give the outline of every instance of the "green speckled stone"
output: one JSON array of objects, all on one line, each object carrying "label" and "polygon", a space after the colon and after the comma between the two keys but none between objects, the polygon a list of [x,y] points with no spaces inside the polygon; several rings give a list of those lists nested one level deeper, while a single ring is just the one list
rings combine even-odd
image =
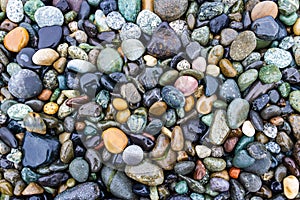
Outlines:
[{"label": "green speckled stone", "polygon": [[299,112],[300,112],[300,90],[296,90],[298,91],[294,91],[290,93],[289,98],[290,103],[293,108]]},{"label": "green speckled stone", "polygon": [[238,85],[241,91],[244,91],[245,90],[257,79],[258,75],[258,71],[255,69],[252,69],[248,70],[241,74],[238,79]]},{"label": "green speckled stone", "polygon": [[209,41],[210,32],[208,26],[206,26],[196,29],[193,31],[191,36],[192,40],[196,41],[200,43],[200,45],[207,45],[207,44]]},{"label": "green speckled stone", "polygon": [[126,20],[131,22],[135,22],[138,14],[141,9],[141,0],[119,0],[118,3],[119,12],[121,13]]},{"label": "green speckled stone", "polygon": [[261,68],[259,72],[259,79],[264,83],[275,83],[281,79],[282,77],[281,71],[280,71],[278,67],[272,64],[273,65],[267,65]]},{"label": "green speckled stone", "polygon": [[285,98],[288,97],[291,90],[290,84],[286,82],[282,83],[278,88],[279,92],[280,92],[281,96]]},{"label": "green speckled stone", "polygon": [[190,198],[193,200],[205,200],[205,197],[201,194],[195,193],[191,193]]},{"label": "green speckled stone", "polygon": [[284,23],[284,24],[288,26],[292,26],[296,21],[298,18],[298,16],[296,12],[293,12],[292,14],[285,16],[287,15],[280,14],[279,17],[280,21]]},{"label": "green speckled stone", "polygon": [[7,111],[8,116],[13,119],[16,120],[22,120],[29,112],[33,112],[33,111],[29,106],[24,104],[18,103],[19,104],[15,104],[10,107]]},{"label": "green speckled stone", "polygon": [[119,54],[116,50],[108,47],[101,51],[97,59],[97,66],[99,71],[105,73],[105,74],[109,74],[115,72],[120,72],[122,69],[123,64],[123,60]]},{"label": "green speckled stone", "polygon": [[71,162],[69,166],[69,170],[71,175],[76,181],[80,182],[84,182],[88,179],[89,173],[89,166],[88,164],[83,158],[79,157],[77,158],[76,158]]},{"label": "green speckled stone", "polygon": [[40,177],[42,176],[32,171],[30,168],[24,167],[21,172],[22,179],[27,183],[33,182],[37,181],[39,177]]},{"label": "green speckled stone", "polygon": [[278,0],[279,12],[285,15],[289,15],[293,13],[294,12],[296,12],[299,8],[299,0]]},{"label": "green speckled stone", "polygon": [[269,48],[264,55],[264,59],[267,64],[273,64],[280,68],[284,68],[290,65],[292,61],[292,57],[290,53],[290,52],[284,50],[279,48]]},{"label": "green speckled stone", "polygon": [[35,13],[38,8],[45,6],[43,2],[40,0],[31,0],[27,1],[24,5],[24,10],[27,15],[28,15],[31,20],[35,21],[34,16]]},{"label": "green speckled stone", "polygon": [[224,159],[211,157],[208,157],[204,159],[203,162],[205,166],[208,170],[212,172],[221,171],[225,169],[226,167],[226,163]]}]

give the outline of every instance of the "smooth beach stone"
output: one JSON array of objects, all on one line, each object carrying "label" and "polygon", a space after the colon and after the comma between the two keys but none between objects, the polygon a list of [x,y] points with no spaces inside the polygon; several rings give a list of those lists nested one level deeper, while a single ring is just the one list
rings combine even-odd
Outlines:
[{"label": "smooth beach stone", "polygon": [[74,46],[70,46],[68,49],[68,53],[71,58],[74,59],[88,60],[88,56],[86,52],[82,49],[80,47]]},{"label": "smooth beach stone", "polygon": [[74,157],[74,149],[73,144],[71,140],[68,140],[64,142],[61,147],[60,154],[60,160],[64,163],[70,163],[70,162]]},{"label": "smooth beach stone", "polygon": [[122,41],[129,39],[139,39],[141,36],[141,28],[137,25],[133,23],[129,22],[129,23],[124,24],[121,29],[120,33],[120,37]]},{"label": "smooth beach stone", "polygon": [[123,66],[123,60],[118,52],[114,49],[108,47],[104,49],[103,49],[98,56],[97,61],[97,66],[99,71],[104,73],[106,74],[110,74],[114,72],[120,72]]},{"label": "smooth beach stone", "polygon": [[229,190],[229,186],[230,186],[228,181],[222,178],[211,178],[209,184],[210,184],[210,188],[214,191],[219,192],[224,192]]},{"label": "smooth beach stone", "polygon": [[194,170],[195,166],[195,163],[191,161],[184,161],[176,163],[174,167],[174,171],[178,174],[185,175],[190,173]]},{"label": "smooth beach stone", "polygon": [[172,56],[178,53],[181,47],[181,42],[176,33],[169,25],[167,22],[164,22],[160,24],[152,35],[151,39],[147,46],[147,50],[149,54],[159,58],[167,58]]},{"label": "smooth beach stone", "polygon": [[190,76],[180,76],[176,81],[174,84],[174,87],[181,91],[184,95],[184,96],[188,96],[194,93],[196,90],[198,86],[198,83],[196,79]]},{"label": "smooth beach stone", "polygon": [[275,19],[278,13],[278,8],[276,3],[272,1],[263,1],[265,2],[260,2],[254,6],[254,7],[251,12],[251,19],[254,21],[259,18],[261,18],[267,16],[271,16]]},{"label": "smooth beach stone", "polygon": [[26,131],[22,147],[23,154],[24,156],[22,162],[23,166],[28,167],[35,168],[42,165],[46,165],[50,163],[56,159],[58,155],[59,151],[59,144],[58,140],[53,138],[49,138],[32,133]]},{"label": "smooth beach stone", "polygon": [[231,44],[236,38],[238,36],[238,32],[235,30],[230,28],[226,28],[220,31],[222,32],[220,34],[221,38],[220,43],[225,46],[227,46]]},{"label": "smooth beach stone", "polygon": [[161,86],[165,86],[173,84],[177,79],[179,74],[177,70],[169,70],[165,72],[160,76],[159,81],[159,83]]},{"label": "smooth beach stone", "polygon": [[260,111],[261,110],[269,103],[270,99],[268,95],[269,94],[264,94],[255,99],[252,103],[252,109],[256,111]]},{"label": "smooth beach stone", "polygon": [[127,145],[128,141],[128,139],[126,135],[125,135],[123,131],[117,128],[109,128],[102,132],[102,138],[104,142],[104,144],[107,150],[112,153],[121,153]]},{"label": "smooth beach stone", "polygon": [[59,57],[59,54],[54,50],[50,48],[44,48],[46,49],[41,49],[36,52],[32,57],[32,60],[34,64],[39,65],[49,66],[53,64],[55,60],[56,61]]},{"label": "smooth beach stone", "polygon": [[210,33],[209,28],[208,26],[204,26],[193,30],[193,31],[191,35],[191,39],[195,41],[199,42],[200,45],[204,45],[203,46],[208,44],[209,40],[209,35]]},{"label": "smooth beach stone", "polygon": [[124,17],[127,21],[134,22],[135,22],[138,14],[141,9],[141,0],[119,0],[118,3],[118,7],[120,12]]},{"label": "smooth beach stone", "polygon": [[219,94],[220,95],[222,99],[227,100],[225,101],[230,102],[234,99],[237,98],[241,98],[241,94],[238,86],[234,79],[228,79],[221,85],[220,89]]},{"label": "smooth beach stone", "polygon": [[284,195],[289,199],[292,199],[296,197],[299,191],[299,181],[295,176],[291,175],[286,177],[283,180]]},{"label": "smooth beach stone", "polygon": [[79,158],[76,158],[71,162],[69,166],[69,170],[71,175],[76,181],[80,182],[84,182],[88,179],[89,173],[89,166],[87,162],[82,158],[78,157]]},{"label": "smooth beach stone", "polygon": [[7,111],[8,116],[13,119],[18,120],[22,120],[29,112],[33,112],[33,110],[27,105],[19,103],[12,105]]},{"label": "smooth beach stone", "polygon": [[211,151],[211,149],[204,145],[199,145],[195,146],[195,149],[198,157],[201,158],[205,158],[210,156],[211,154],[212,149]]},{"label": "smooth beach stone", "polygon": [[34,14],[38,8],[45,6],[43,2],[40,0],[31,0],[27,1],[24,5],[24,11],[26,14],[27,15],[28,15],[30,19],[34,21],[35,20],[34,18]]},{"label": "smooth beach stone", "polygon": [[281,71],[279,69],[276,65],[272,64],[268,65],[267,65],[261,68],[259,72],[259,79],[264,83],[270,84],[271,83],[275,83],[279,81],[282,77]]},{"label": "smooth beach stone", "polygon": [[181,181],[177,183],[176,182],[175,189],[176,193],[180,194],[184,194],[188,192],[188,186],[186,181]]},{"label": "smooth beach stone", "polygon": [[236,98],[238,99],[234,99],[229,105],[227,111],[227,119],[228,125],[231,129],[235,129],[240,127],[245,120],[247,119],[249,111],[249,106],[250,108],[248,101],[245,100],[240,98]]},{"label": "smooth beach stone", "polygon": [[35,66],[31,59],[34,54],[36,51],[32,48],[23,48],[17,55],[17,63],[22,67],[35,68]]},{"label": "smooth beach stone", "polygon": [[59,26],[51,26],[47,27],[44,27],[39,30],[38,34],[39,38],[38,47],[40,49],[49,47],[50,48],[55,48],[59,45],[62,35],[62,28]]},{"label": "smooth beach stone", "polygon": [[239,34],[231,44],[230,49],[230,57],[235,60],[238,61],[240,61],[246,58],[249,54],[253,52],[253,51],[256,47],[256,38],[255,34],[251,31],[244,31]]},{"label": "smooth beach stone", "polygon": [[102,166],[102,161],[103,163],[102,158],[100,152],[99,152],[96,150],[92,149],[88,149],[86,152],[85,157],[85,159],[89,164],[91,171],[92,172],[99,172]]},{"label": "smooth beach stone", "polygon": [[250,166],[244,169],[245,171],[253,173],[260,176],[261,175],[267,172],[268,172],[268,171],[271,166],[271,155],[267,150],[267,154],[266,157],[265,157],[261,159],[256,159],[253,165]]},{"label": "smooth beach stone", "polygon": [[290,53],[290,52],[284,50],[279,48],[269,48],[264,55],[264,59],[266,63],[270,65],[273,64],[280,68],[284,68],[290,65],[292,61],[292,57]]},{"label": "smooth beach stone", "polygon": [[5,127],[1,127],[0,130],[0,135],[1,143],[7,144],[2,146],[4,147],[3,148],[7,145],[8,145],[7,148],[11,147],[13,148],[17,148],[18,144],[17,146],[17,141],[15,137],[11,131],[7,128]]},{"label": "smooth beach stone", "polygon": [[159,25],[162,22],[159,16],[152,12],[148,10],[142,10],[138,15],[137,17],[136,24],[140,27],[141,31],[149,35],[152,35],[154,31]]},{"label": "smooth beach stone", "polygon": [[149,186],[156,186],[162,184],[164,180],[164,174],[162,169],[156,165],[151,163],[149,160],[146,160],[144,161],[138,165],[134,166],[129,166],[128,164],[125,168],[125,172],[127,176],[135,180],[136,181]]},{"label": "smooth beach stone", "polygon": [[289,15],[295,12],[299,9],[299,1],[295,0],[279,0],[278,3],[280,13],[281,13],[287,16],[288,15]]},{"label": "smooth beach stone", "polygon": [[66,190],[59,194],[53,199],[55,200],[74,199],[87,199],[94,200],[98,198],[99,198],[101,191],[97,183],[91,182],[84,182],[86,183],[79,184],[74,187],[71,188]]},{"label": "smooth beach stone", "polygon": [[136,145],[131,145],[127,147],[126,147],[122,154],[123,161],[128,165],[138,165],[143,159],[143,152],[142,148]]},{"label": "smooth beach stone", "polygon": [[73,59],[68,62],[67,67],[68,69],[76,72],[84,74],[85,73],[91,72],[95,72],[97,70],[96,66],[89,62],[84,60],[77,59]]},{"label": "smooth beach stone", "polygon": [[173,108],[181,108],[183,107],[185,103],[185,99],[183,93],[179,91],[179,90],[172,86],[164,86],[161,92],[162,98],[167,104]]},{"label": "smooth beach stone", "polygon": [[38,133],[41,134],[46,134],[46,125],[43,120],[38,113],[35,113],[31,112],[26,115],[23,120],[24,125],[27,131],[32,132]]},{"label": "smooth beach stone", "polygon": [[[220,84],[218,79],[212,76],[208,75],[206,75],[204,79],[206,84],[205,93],[206,96],[210,96],[214,95],[217,91],[219,87],[219,83]],[[206,72],[207,74],[207,71]]]},{"label": "smooth beach stone", "polygon": [[211,19],[221,14],[222,14],[223,10],[224,10],[224,6],[222,2],[205,2],[200,6],[198,16],[198,20],[202,21]]},{"label": "smooth beach stone", "polygon": [[209,25],[210,27],[210,31],[215,34],[219,33],[222,29],[228,26],[229,22],[229,17],[225,14],[221,14],[221,15],[216,17],[211,20],[210,21]]},{"label": "smooth beach stone", "polygon": [[154,1],[154,11],[157,15],[161,17],[162,20],[169,21],[173,21],[179,18],[184,14],[188,7],[188,0],[177,0],[173,1],[169,0],[156,0],[158,1]]},{"label": "smooth beach stone", "polygon": [[267,16],[258,19],[253,22],[251,26],[252,31],[256,34],[259,39],[270,41],[274,40],[278,37],[277,35],[279,30],[279,26],[277,22],[275,21],[273,17],[269,16]]},{"label": "smooth beach stone", "polygon": [[238,79],[238,84],[241,91],[244,91],[245,90],[257,79],[258,75],[258,71],[255,69],[252,69],[248,70],[241,74]]},{"label": "smooth beach stone", "polygon": [[291,105],[296,111],[300,112],[300,91],[298,90],[291,92],[289,96],[289,100]]},{"label": "smooth beach stone", "polygon": [[235,155],[233,159],[233,165],[238,168],[245,168],[251,166],[255,161],[255,159],[253,158],[248,154],[246,150],[241,150],[239,151],[235,154]]},{"label": "smooth beach stone", "polygon": [[51,187],[56,187],[63,183],[63,182],[67,181],[67,180],[69,176],[67,173],[58,172],[53,174],[52,174],[41,177],[38,179],[38,183],[42,186]]},{"label": "smooth beach stone", "polygon": [[4,46],[10,51],[14,52],[18,52],[25,47],[26,47],[29,41],[29,36],[28,32],[25,28],[21,27],[18,27],[14,29],[8,32],[9,33],[5,35],[4,40]]},{"label": "smooth beach stone", "polygon": [[245,199],[246,192],[242,185],[236,180],[234,179],[230,179],[230,198],[233,200],[240,200]]},{"label": "smooth beach stone", "polygon": [[226,112],[223,110],[219,109],[214,112],[214,116],[210,130],[209,135],[210,142],[216,145],[220,145],[224,143],[228,135],[230,130],[226,122]]},{"label": "smooth beach stone", "polygon": [[116,0],[103,0],[100,2],[99,0],[100,4],[98,3],[100,8],[103,12],[106,15],[112,11],[118,10],[117,9],[117,5],[118,5]]},{"label": "smooth beach stone", "polygon": [[144,47],[143,43],[136,39],[126,39],[128,40],[124,40],[121,45],[122,49],[122,50],[125,55],[129,60],[134,61],[141,57],[145,51],[145,47]]},{"label": "smooth beach stone", "polygon": [[23,4],[21,0],[8,0],[6,7],[6,14],[9,20],[13,22],[18,23],[24,18]]},{"label": "smooth beach stone", "polygon": [[117,11],[113,11],[109,13],[106,18],[106,24],[111,28],[115,30],[118,30],[122,28],[122,27],[126,22],[122,15],[118,12]]},{"label": "smooth beach stone", "polygon": [[64,17],[62,13],[58,8],[51,6],[44,6],[37,9],[34,15],[34,18],[40,28],[48,26],[53,26],[55,25],[62,26],[62,25],[64,21]]},{"label": "smooth beach stone", "polygon": [[209,171],[214,172],[218,172],[224,170],[226,166],[226,162],[222,159],[220,158],[208,157],[204,159],[203,162],[205,166]]},{"label": "smooth beach stone", "polygon": [[250,192],[258,192],[262,185],[262,181],[261,181],[260,177],[254,174],[246,172],[242,172],[239,176],[239,180],[246,190]]},{"label": "smooth beach stone", "polygon": [[262,110],[260,114],[263,119],[266,120],[267,120],[273,117],[279,116],[281,114],[281,110],[278,106],[274,105],[271,105],[267,107]]}]

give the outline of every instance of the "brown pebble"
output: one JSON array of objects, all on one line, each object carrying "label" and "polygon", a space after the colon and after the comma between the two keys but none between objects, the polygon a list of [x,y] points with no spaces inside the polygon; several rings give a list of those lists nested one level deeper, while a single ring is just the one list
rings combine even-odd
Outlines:
[{"label": "brown pebble", "polygon": [[22,195],[27,195],[25,196],[29,195],[42,194],[44,191],[44,189],[36,183],[32,182],[22,191]]},{"label": "brown pebble", "polygon": [[175,126],[172,132],[171,143],[171,148],[175,151],[181,151],[183,149],[184,145],[184,136],[182,130],[180,126]]},{"label": "brown pebble", "polygon": [[121,98],[114,98],[112,102],[112,104],[116,110],[121,111],[127,109],[128,105],[126,101],[127,100],[125,100]]},{"label": "brown pebble", "polygon": [[8,32],[17,27],[18,26],[17,24],[12,22],[8,19],[6,19],[1,23],[0,28],[2,30]]},{"label": "brown pebble", "polygon": [[60,58],[56,61],[53,63],[53,68],[59,73],[63,73],[67,62],[66,58],[62,57]]},{"label": "brown pebble", "polygon": [[154,0],[142,0],[142,10],[150,10],[152,13],[154,9]]},{"label": "brown pebble", "polygon": [[259,3],[255,5],[251,12],[251,18],[254,22],[257,19],[268,16],[272,16],[275,19],[278,13],[278,8],[276,3],[272,1],[262,1],[264,2],[259,2]]},{"label": "brown pebble", "polygon": [[7,50],[14,52],[18,52],[25,47],[26,47],[29,41],[29,36],[28,32],[25,28],[21,27],[17,27],[9,32],[4,38],[4,45]]},{"label": "brown pebble", "polygon": [[279,126],[283,125],[284,121],[284,119],[282,117],[278,116],[276,117],[274,117],[270,119],[270,121],[273,125],[278,126]]},{"label": "brown pebble", "polygon": [[195,172],[194,170],[193,178],[196,180],[200,180],[204,177],[206,173],[206,169],[204,165],[201,160],[197,160],[196,163]]},{"label": "brown pebble", "polygon": [[166,111],[167,107],[167,104],[164,102],[155,102],[149,109],[149,114],[151,114],[155,116],[159,116],[163,115]]},{"label": "brown pebble", "polygon": [[228,170],[223,170],[219,172],[215,172],[210,175],[210,178],[221,178],[226,180],[229,181],[230,177],[227,171]]},{"label": "brown pebble", "polygon": [[219,63],[219,64],[221,71],[224,75],[224,76],[233,78],[234,77],[237,75],[237,71],[236,70],[233,66],[232,64],[228,59],[224,58],[225,59],[221,59]]},{"label": "brown pebble", "polygon": [[204,114],[208,114],[212,111],[213,103],[216,99],[217,101],[217,96],[215,95],[209,96],[211,97],[207,97],[204,95],[202,96],[198,99],[198,100],[196,104],[196,110],[201,114],[206,115]]},{"label": "brown pebble", "polygon": [[38,97],[38,99],[42,101],[46,101],[49,100],[52,94],[52,91],[48,89],[44,89]]},{"label": "brown pebble", "polygon": [[126,123],[131,114],[129,109],[124,109],[126,110],[119,111],[117,112],[116,117],[116,121],[122,124],[122,123]]},{"label": "brown pebble", "polygon": [[185,104],[184,108],[185,112],[189,112],[190,111],[194,108],[195,102],[195,100],[193,96],[188,96],[188,98],[187,96],[185,100]]},{"label": "brown pebble", "polygon": [[229,138],[225,141],[224,146],[224,150],[229,153],[232,152],[232,151],[234,148],[239,139],[237,138],[239,137],[233,137]]},{"label": "brown pebble", "polygon": [[284,159],[283,157],[283,163],[287,168],[291,174],[297,177],[299,177],[300,175],[300,170],[298,166],[293,159],[289,157],[285,157]]}]

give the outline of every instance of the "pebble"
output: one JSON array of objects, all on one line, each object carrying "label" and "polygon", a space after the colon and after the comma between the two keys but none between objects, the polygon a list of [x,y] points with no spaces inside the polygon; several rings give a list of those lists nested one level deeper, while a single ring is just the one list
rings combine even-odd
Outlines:
[{"label": "pebble", "polygon": [[227,111],[227,117],[228,125],[231,129],[235,129],[241,126],[243,123],[247,118],[249,111],[249,105],[248,101],[245,100],[240,98],[236,98],[238,99],[234,99],[229,105]]},{"label": "pebble", "polygon": [[54,50],[50,48],[44,48],[46,49],[41,49],[36,52],[32,57],[32,60],[34,64],[39,65],[49,66],[53,64],[55,60],[56,61],[59,57],[59,54]]},{"label": "pebble", "polygon": [[223,12],[224,8],[224,7],[223,3],[219,2],[204,2],[200,7],[198,15],[198,20],[202,21],[206,20],[211,19],[219,15]]},{"label": "pebble", "polygon": [[188,7],[188,1],[186,0],[177,0],[173,1],[167,0],[157,0],[159,1],[154,1],[154,11],[162,20],[169,21],[173,21],[181,17],[186,11]]},{"label": "pebble", "polygon": [[199,145],[195,146],[195,149],[197,154],[199,158],[205,158],[210,156],[211,154],[212,149],[211,151],[211,149],[204,145]]},{"label": "pebble", "polygon": [[159,16],[152,12],[148,10],[143,10],[138,14],[136,22],[137,24],[141,29],[141,31],[149,35],[152,35],[155,29],[160,25],[162,21]]},{"label": "pebble", "polygon": [[236,98],[240,98],[241,96],[241,94],[238,86],[234,79],[228,79],[221,85],[219,93],[222,99],[226,100],[227,102],[231,102],[232,100]]},{"label": "pebble", "polygon": [[50,138],[45,138],[44,136],[40,136],[33,133],[27,132],[26,131],[22,147],[23,154],[24,156],[22,160],[22,162],[23,166],[35,168],[39,166],[48,164],[54,161],[55,158],[57,158],[59,147],[59,143],[56,139]]},{"label": "pebble", "polygon": [[122,41],[129,39],[139,39],[141,36],[141,28],[137,25],[133,23],[129,22],[129,23],[124,24],[121,29],[120,33],[120,37]]},{"label": "pebble", "polygon": [[210,182],[210,189],[217,192],[224,192],[229,190],[229,186],[230,186],[228,181],[222,178],[211,178],[209,184]]},{"label": "pebble", "polygon": [[289,199],[292,199],[296,197],[299,191],[299,182],[297,178],[295,176],[292,175],[285,177],[283,180],[284,195]]},{"label": "pebble", "polygon": [[279,0],[278,2],[280,14],[281,13],[285,15],[289,15],[293,13],[294,12],[299,9],[299,2],[294,0],[287,1],[283,0]]},{"label": "pebble", "polygon": [[106,18],[106,24],[111,28],[116,30],[120,30],[125,23],[125,19],[123,17],[120,13],[116,11],[113,11],[109,13]]},{"label": "pebble", "polygon": [[34,72],[30,70],[26,69],[22,69],[11,77],[8,84],[8,89],[10,93],[14,96],[18,98],[22,98],[27,99],[34,97],[40,94],[42,90],[42,84],[40,79],[38,75]]},{"label": "pebble", "polygon": [[226,162],[222,159],[220,158],[208,157],[204,159],[203,162],[205,166],[208,170],[212,172],[216,172],[224,170],[226,166]]},{"label": "pebble", "polygon": [[273,64],[280,68],[284,68],[288,66],[289,66],[292,61],[292,57],[290,53],[289,52],[282,49],[276,48],[271,48],[267,50],[267,51],[264,55],[264,59],[266,63],[270,65]]},{"label": "pebble", "polygon": [[24,119],[26,115],[30,112],[33,112],[33,110],[27,105],[19,103],[12,105],[7,111],[8,116],[13,119],[16,120],[20,120]]},{"label": "pebble", "polygon": [[250,69],[246,71],[239,76],[238,80],[238,84],[241,91],[245,91],[251,84],[255,82],[255,81],[258,77],[258,71],[255,69]]},{"label": "pebble", "polygon": [[62,37],[62,28],[59,26],[48,26],[50,27],[45,27],[41,28],[38,32],[39,39],[38,43],[38,47],[39,49],[48,48],[56,48],[59,44],[60,41]]},{"label": "pebble", "polygon": [[30,112],[32,113],[28,113],[23,119],[23,122],[25,127],[27,131],[32,132],[38,133],[41,134],[46,134],[46,125],[43,120],[38,113],[36,113]]},{"label": "pebble", "polygon": [[240,61],[246,58],[249,54],[253,52],[253,51],[256,47],[256,39],[255,34],[251,31],[243,31],[245,32],[241,32],[231,44],[230,49],[230,57],[235,60],[238,61]]},{"label": "pebble", "polygon": [[27,187],[22,191],[22,195],[26,195],[24,196],[31,195],[42,194],[44,191],[44,189],[36,183],[32,182],[31,183],[30,182],[28,186],[27,184]]},{"label": "pebble", "polygon": [[174,169],[174,170],[177,174],[186,175],[190,173],[194,170],[195,166],[195,163],[191,161],[181,161],[183,162],[179,162],[175,164]]},{"label": "pebble", "polygon": [[277,135],[278,130],[276,126],[270,123],[266,123],[264,126],[264,128],[263,133],[267,136],[271,138],[275,138]]},{"label": "pebble", "polygon": [[184,96],[188,96],[194,93],[196,90],[198,86],[198,83],[196,79],[190,76],[180,76],[176,81],[173,86],[182,92]]},{"label": "pebble", "polygon": [[164,175],[163,170],[159,167],[157,165],[153,164],[147,160],[144,161],[138,165],[134,166],[129,166],[128,164],[125,168],[125,172],[127,176],[143,184],[150,186],[156,186],[162,184],[164,180]]},{"label": "pebble", "polygon": [[246,150],[241,150],[239,151],[235,154],[235,155],[233,159],[233,165],[238,168],[246,168],[254,164],[255,160],[255,159],[250,156],[247,152]]},{"label": "pebble", "polygon": [[178,53],[181,47],[181,42],[176,33],[169,25],[167,22],[163,22],[157,27],[153,33],[150,41],[147,46],[147,51],[149,54],[159,58],[165,58],[170,57]]},{"label": "pebble", "polygon": [[227,46],[231,44],[236,38],[238,36],[238,32],[235,30],[230,28],[226,28],[222,30],[220,34],[221,37],[220,42],[222,45]]},{"label": "pebble", "polygon": [[52,26],[56,25],[60,26],[62,25],[64,21],[64,17],[62,13],[58,8],[51,6],[44,6],[37,9],[34,15],[34,18],[40,28],[42,28],[48,26]]},{"label": "pebble", "polygon": [[15,148],[17,147],[17,141],[13,134],[9,129],[5,127],[1,127],[0,129],[0,133],[1,143],[3,143],[3,150],[7,149],[7,151],[10,147]]},{"label": "pebble", "polygon": [[128,39],[123,41],[121,46],[122,48],[122,50],[125,55],[129,60],[134,61],[141,57],[144,53],[145,52],[145,48],[143,44],[139,40],[135,39]]},{"label": "pebble", "polygon": [[243,123],[242,127],[242,131],[246,136],[251,137],[255,135],[255,129],[251,122],[248,120],[247,120]]},{"label": "pebble", "polygon": [[134,22],[135,22],[138,14],[141,9],[141,1],[135,0],[125,1],[127,0],[122,0],[118,1],[118,7],[120,12],[124,17],[127,21]]},{"label": "pebble", "polygon": [[23,4],[21,0],[9,0],[7,1],[6,10],[6,14],[9,20],[13,21],[11,22],[19,23],[24,17]]},{"label": "pebble", "polygon": [[179,90],[172,86],[164,86],[161,92],[162,98],[167,104],[173,108],[181,108],[183,107],[185,103],[185,99],[183,94]]},{"label": "pebble", "polygon": [[300,105],[299,103],[300,91],[298,90],[291,92],[289,96],[289,100],[292,107],[299,112],[300,112]]},{"label": "pebble", "polygon": [[260,2],[254,6],[254,7],[251,12],[251,18],[254,22],[257,19],[268,16],[272,16],[275,19],[277,16],[278,12],[278,8],[277,4],[271,1],[263,1],[265,2]]},{"label": "pebble", "polygon": [[224,76],[228,77],[232,77],[231,78],[236,76],[237,74],[237,72],[235,68],[233,67],[231,62],[227,59],[221,59],[219,62],[219,64],[221,71],[224,75]]},{"label": "pebble", "polygon": [[239,180],[244,187],[248,192],[258,192],[262,185],[262,181],[261,181],[260,177],[254,174],[246,172],[242,172],[239,177]]},{"label": "pebble", "polygon": [[245,199],[246,192],[243,187],[237,180],[233,179],[231,179],[230,182],[231,188],[230,186],[230,191],[231,199],[234,200],[238,200]]},{"label": "pebble", "polygon": [[259,72],[259,79],[264,83],[270,84],[271,83],[275,83],[281,79],[282,77],[282,75],[279,69],[276,65],[272,64],[268,65],[267,65],[261,68]]},{"label": "pebble", "polygon": [[76,59],[72,59],[74,60],[69,61],[66,67],[71,70],[76,72],[80,73],[84,74],[82,73],[95,72],[97,70],[96,66],[89,62],[84,60]]},{"label": "pebble", "polygon": [[123,152],[122,157],[124,162],[128,165],[138,165],[143,159],[143,152],[142,148],[136,145],[131,145],[127,147],[126,147],[124,151]]},{"label": "pebble", "polygon": [[69,166],[69,170],[71,175],[76,181],[80,182],[84,182],[88,179],[89,173],[89,166],[87,162],[82,158],[78,157],[79,158],[76,158],[71,162]]},{"label": "pebble", "polygon": [[82,183],[64,191],[56,196],[54,199],[56,200],[71,199],[95,199],[99,197],[101,191],[97,183],[91,182],[85,182],[87,183]]},{"label": "pebble", "polygon": [[258,38],[269,41],[274,40],[278,37],[277,36],[279,30],[279,26],[272,16],[268,16],[257,19],[253,22],[251,26],[252,31],[256,34]]},{"label": "pebble", "polygon": [[19,52],[25,47],[26,47],[29,41],[29,36],[28,32],[25,28],[21,27],[17,27],[12,30],[8,32],[9,33],[5,35],[4,40],[3,42],[5,47],[10,51],[15,52]]},{"label": "pebble", "polygon": [[124,132],[117,128],[109,128],[102,132],[102,138],[104,142],[104,144],[107,150],[112,153],[121,153],[125,148],[128,142],[128,139]]},{"label": "pebble", "polygon": [[123,61],[121,57],[117,51],[113,49],[108,47],[101,51],[97,59],[97,66],[99,71],[104,73],[106,74],[110,74],[114,72],[120,72],[122,68],[123,64]]},{"label": "pebble", "polygon": [[192,34],[191,35],[191,39],[195,41],[199,42],[200,45],[204,45],[203,46],[208,44],[209,40],[209,32],[210,34],[209,28],[208,26],[204,26],[193,30]]}]

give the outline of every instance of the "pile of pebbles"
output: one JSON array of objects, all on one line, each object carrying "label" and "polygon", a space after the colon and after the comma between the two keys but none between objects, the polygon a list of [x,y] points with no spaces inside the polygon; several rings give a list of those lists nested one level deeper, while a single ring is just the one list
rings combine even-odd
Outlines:
[{"label": "pile of pebbles", "polygon": [[278,0],[270,1],[248,0],[224,0],[220,1],[186,0],[0,0],[0,150],[0,199],[29,200],[103,199],[154,200],[162,199],[175,200],[258,200],[269,199],[274,200],[299,199],[300,154],[300,33],[299,0]]}]

